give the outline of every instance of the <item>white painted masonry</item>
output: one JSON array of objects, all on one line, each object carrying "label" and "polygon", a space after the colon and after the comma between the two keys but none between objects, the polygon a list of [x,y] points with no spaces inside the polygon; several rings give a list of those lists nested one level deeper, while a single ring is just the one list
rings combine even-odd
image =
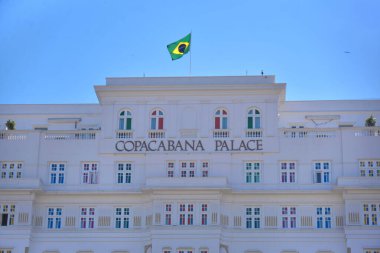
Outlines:
[{"label": "white painted masonry", "polygon": [[[106,85],[94,86],[100,104],[40,105],[0,105],[0,125],[5,127],[0,132],[0,253],[152,253],[323,253],[380,253],[380,127],[365,127],[365,120],[371,115],[380,119],[380,100],[308,101],[285,101],[285,83],[275,83],[275,76],[219,77],[182,77],[106,78]],[[5,130],[6,120],[16,121],[16,130]]]}]

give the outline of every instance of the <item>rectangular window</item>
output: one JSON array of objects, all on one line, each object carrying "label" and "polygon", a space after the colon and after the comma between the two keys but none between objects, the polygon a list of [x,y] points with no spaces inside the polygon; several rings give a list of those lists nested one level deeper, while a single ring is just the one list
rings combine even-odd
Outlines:
[{"label": "rectangular window", "polygon": [[178,249],[178,251],[176,252],[181,253],[193,253],[195,252],[191,249]]},{"label": "rectangular window", "polygon": [[126,207],[117,207],[115,210],[115,228],[121,229],[124,228],[124,229],[129,228],[130,216],[130,209]]},{"label": "rectangular window", "polygon": [[320,161],[316,162],[314,162],[314,182],[317,183],[330,183],[330,174],[331,176],[330,167],[330,162]]},{"label": "rectangular window", "polygon": [[246,228],[252,228],[259,229],[261,226],[261,211],[259,207],[250,207],[246,208]]},{"label": "rectangular window", "polygon": [[167,204],[166,203],[164,212],[165,216],[165,225],[172,225],[172,204]]},{"label": "rectangular window", "polygon": [[3,161],[0,162],[1,166],[1,179],[9,179],[22,178],[23,167],[23,163],[21,162],[17,162],[11,161],[9,162]]},{"label": "rectangular window", "polygon": [[201,169],[202,173],[202,177],[208,177],[209,175],[209,162],[207,161],[203,161],[202,163],[202,167]]},{"label": "rectangular window", "polygon": [[64,184],[65,172],[65,163],[60,163],[52,162],[54,163],[50,163],[49,169],[51,170],[49,172],[50,184]]},{"label": "rectangular window", "polygon": [[62,223],[62,208],[55,208],[51,207],[49,208],[48,209],[48,217],[47,228],[50,229],[61,229]]},{"label": "rectangular window", "polygon": [[167,177],[174,177],[174,167],[175,169],[174,164],[174,162],[170,161],[171,162],[167,162]]},{"label": "rectangular window", "polygon": [[182,161],[180,162],[181,166],[180,169],[180,173],[181,177],[195,177],[196,173],[196,162],[194,161]]},{"label": "rectangular window", "polygon": [[360,176],[365,177],[380,177],[380,160],[360,160],[359,163]]},{"label": "rectangular window", "polygon": [[89,162],[85,162],[83,163],[82,164],[82,183],[85,184],[97,184],[98,182],[98,164],[96,163]]},{"label": "rectangular window", "polygon": [[14,204],[2,204],[4,205],[0,205],[1,224],[1,226],[10,226],[14,225],[15,219],[15,209],[16,209]]},{"label": "rectangular window", "polygon": [[364,249],[364,253],[380,253],[380,248],[376,249]]},{"label": "rectangular window", "polygon": [[93,229],[95,226],[95,208],[81,208],[81,213],[80,217],[81,219],[80,228],[85,229]]},{"label": "rectangular window", "polygon": [[296,163],[294,162],[281,162],[281,166],[280,167],[281,172],[280,182],[283,183],[295,183],[296,181]]},{"label": "rectangular window", "polygon": [[201,204],[201,225],[207,225],[208,223],[208,205],[206,204]]},{"label": "rectangular window", "polygon": [[282,207],[282,213],[281,211],[282,217],[282,228],[296,228],[297,226],[297,216],[296,207]]},{"label": "rectangular window", "polygon": [[245,165],[245,179],[246,183],[260,183],[261,173],[261,163],[259,162],[246,162]]},{"label": "rectangular window", "polygon": [[132,171],[132,163],[128,162],[124,163],[117,163],[117,183],[120,184],[129,184],[131,183]]},{"label": "rectangular window", "polygon": [[181,225],[185,225],[185,214],[180,214],[180,220],[179,224]]},{"label": "rectangular window", "polygon": [[179,207],[179,214],[180,212],[179,220],[179,224],[182,225],[193,225],[194,221],[194,205],[192,204],[180,204]]},{"label": "rectangular window", "polygon": [[380,217],[380,204],[378,203],[366,203],[368,204],[363,204],[363,219],[364,225],[372,226],[376,226],[380,225],[378,221],[378,217]]},{"label": "rectangular window", "polygon": [[12,249],[10,249],[0,248],[0,253],[12,253]]},{"label": "rectangular window", "polygon": [[331,223],[332,219],[331,212],[331,207],[317,207],[316,210],[317,224],[317,228],[331,228]]}]

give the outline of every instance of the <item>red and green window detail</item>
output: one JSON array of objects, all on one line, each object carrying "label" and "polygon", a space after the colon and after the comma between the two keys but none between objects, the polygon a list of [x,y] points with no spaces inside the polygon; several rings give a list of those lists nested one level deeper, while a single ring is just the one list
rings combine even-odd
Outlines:
[{"label": "red and green window detail", "polygon": [[121,111],[119,117],[119,130],[131,130],[132,128],[132,115],[130,111]]},{"label": "red and green window detail", "polygon": [[227,111],[223,109],[220,109],[216,111],[215,116],[215,129],[227,129],[228,127],[228,116]]},{"label": "red and green window detail", "polygon": [[250,109],[248,113],[248,122],[247,120],[248,125],[247,128],[250,129],[256,129],[261,128],[261,116],[259,110],[255,109]]},{"label": "red and green window detail", "polygon": [[154,110],[151,114],[151,130],[163,130],[164,122],[164,115],[162,111],[160,110]]}]

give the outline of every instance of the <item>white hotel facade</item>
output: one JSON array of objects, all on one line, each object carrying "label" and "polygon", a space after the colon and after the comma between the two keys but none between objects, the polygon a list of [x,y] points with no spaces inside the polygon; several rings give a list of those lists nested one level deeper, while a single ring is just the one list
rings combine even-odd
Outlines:
[{"label": "white hotel facade", "polygon": [[8,119],[16,121],[16,130],[0,130],[0,253],[241,253],[380,253],[380,127],[364,127],[364,121],[371,115],[380,119],[380,100],[324,101],[285,101],[285,84],[275,82],[274,76],[242,76],[233,77],[107,78],[106,85],[94,86],[100,104],[34,105],[0,105],[0,123],[3,127]]}]

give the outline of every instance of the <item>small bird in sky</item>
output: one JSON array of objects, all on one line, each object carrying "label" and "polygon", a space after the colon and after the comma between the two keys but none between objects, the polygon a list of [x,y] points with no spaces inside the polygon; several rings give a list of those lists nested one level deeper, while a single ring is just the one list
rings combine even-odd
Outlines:
[{"label": "small bird in sky", "polygon": [[345,53],[347,54],[352,52],[348,51],[344,51],[344,53]]}]

